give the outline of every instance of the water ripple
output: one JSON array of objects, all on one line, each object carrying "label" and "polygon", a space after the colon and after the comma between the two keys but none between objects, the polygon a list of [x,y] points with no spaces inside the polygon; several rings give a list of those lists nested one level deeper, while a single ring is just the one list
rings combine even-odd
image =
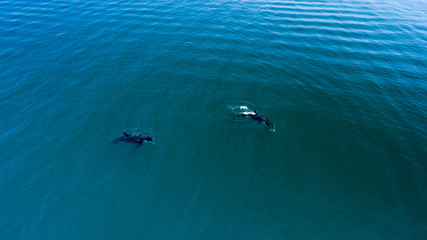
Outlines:
[{"label": "water ripple", "polygon": [[[0,205],[5,207],[0,210],[0,239],[38,238],[106,238],[205,239],[313,238],[406,238],[417,239],[425,228],[426,202],[426,148],[427,40],[427,5],[421,0],[396,1],[346,0],[309,1],[215,0],[202,1],[72,0],[37,1],[21,0],[0,0],[0,144]],[[278,127],[273,134],[250,121],[236,121],[226,109],[229,104],[246,105],[266,115]],[[127,130],[150,133],[159,142],[137,148],[132,145],[111,145],[111,140]]]}]

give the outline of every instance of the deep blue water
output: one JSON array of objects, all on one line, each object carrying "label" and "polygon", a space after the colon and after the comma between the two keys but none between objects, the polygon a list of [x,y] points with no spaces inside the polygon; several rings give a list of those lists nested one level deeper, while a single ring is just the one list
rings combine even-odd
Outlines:
[{"label": "deep blue water", "polygon": [[[76,0],[70,1],[0,0],[0,183],[0,239],[427,239],[427,4],[425,0],[385,1],[376,0],[192,1],[114,1]],[[262,113],[276,125],[274,132],[250,119],[233,119],[240,105]],[[148,134],[156,139],[156,144],[144,144],[139,148],[132,144],[112,143],[123,132]]]}]

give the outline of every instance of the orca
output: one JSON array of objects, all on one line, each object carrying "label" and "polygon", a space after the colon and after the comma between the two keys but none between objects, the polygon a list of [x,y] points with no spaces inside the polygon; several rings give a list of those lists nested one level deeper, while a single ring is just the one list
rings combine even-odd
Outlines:
[{"label": "orca", "polygon": [[132,134],[130,135],[125,132],[123,132],[123,134],[124,136],[118,138],[113,141],[115,143],[122,141],[121,142],[133,143],[137,144],[137,147],[140,147],[143,143],[145,141],[155,141],[152,137],[140,134]]},{"label": "orca", "polygon": [[256,111],[255,110],[252,112],[247,112],[236,115],[239,117],[249,117],[258,122],[259,123],[263,123],[268,126],[268,127],[270,130],[274,130],[274,124],[273,124],[264,116],[260,114]]}]

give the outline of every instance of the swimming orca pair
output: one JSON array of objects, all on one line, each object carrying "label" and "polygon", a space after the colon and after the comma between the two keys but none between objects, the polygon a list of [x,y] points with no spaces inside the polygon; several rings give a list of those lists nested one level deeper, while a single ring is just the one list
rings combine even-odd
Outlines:
[{"label": "swimming orca pair", "polygon": [[[123,132],[123,136],[116,139],[112,142],[116,143],[121,141],[122,142],[134,143],[138,145],[136,146],[139,147],[143,144],[143,142],[155,141],[152,137],[140,134],[132,134],[130,135],[125,132]],[[263,123],[268,126],[269,129],[274,131],[274,124],[271,123],[265,116],[261,115],[255,111],[251,111],[253,112],[247,112],[236,115],[238,117],[249,117],[258,122],[259,123]]]},{"label": "swimming orca pair", "polygon": [[265,116],[261,115],[256,111],[252,111],[254,112],[244,113],[243,113],[236,115],[239,117],[248,117],[248,116],[259,123],[263,123],[268,126],[268,127],[270,130],[274,130],[274,124],[271,123]]},{"label": "swimming orca pair", "polygon": [[132,134],[130,135],[124,132],[123,133],[124,136],[118,138],[113,141],[115,143],[120,142],[118,141],[124,142],[133,143],[137,144],[137,147],[139,147],[146,141],[155,141],[152,137],[143,135],[141,134]]}]

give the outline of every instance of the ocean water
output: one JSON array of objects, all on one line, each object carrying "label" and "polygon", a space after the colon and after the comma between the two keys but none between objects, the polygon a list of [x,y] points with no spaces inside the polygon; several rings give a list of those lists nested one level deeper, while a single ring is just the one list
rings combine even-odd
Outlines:
[{"label": "ocean water", "polygon": [[[423,0],[388,1],[372,0],[323,0],[183,1],[0,0],[0,239],[427,239],[427,3]],[[138,148],[133,144],[111,142],[123,132],[145,134],[157,139],[154,144],[148,143]],[[275,124],[275,131],[268,131],[265,126],[250,119],[235,119],[233,115],[246,108],[260,112]]]}]

